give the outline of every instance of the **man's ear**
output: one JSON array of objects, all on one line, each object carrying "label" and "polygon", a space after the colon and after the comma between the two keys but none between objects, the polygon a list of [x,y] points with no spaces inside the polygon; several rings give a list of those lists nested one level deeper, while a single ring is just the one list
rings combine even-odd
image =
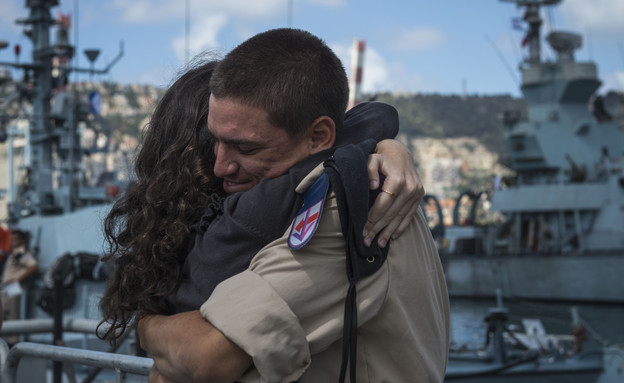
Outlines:
[{"label": "man's ear", "polygon": [[336,137],[336,127],[334,122],[329,116],[320,116],[312,123],[308,131],[308,135],[309,135],[312,153],[316,153],[329,148],[333,147]]}]

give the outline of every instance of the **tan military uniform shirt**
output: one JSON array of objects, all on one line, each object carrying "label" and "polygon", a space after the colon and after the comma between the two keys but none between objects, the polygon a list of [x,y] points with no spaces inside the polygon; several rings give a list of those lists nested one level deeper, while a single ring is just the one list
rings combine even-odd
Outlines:
[{"label": "tan military uniform shirt", "polygon": [[[248,270],[221,283],[200,309],[204,317],[253,358],[254,365],[238,380],[242,382],[337,382],[341,363],[344,306],[348,285],[345,267],[345,242],[342,235],[335,198],[331,192],[326,201],[319,227],[310,242],[300,250],[291,251],[287,244],[288,232],[262,250],[254,257]],[[387,261],[377,273],[361,280],[357,285],[358,323],[357,382],[442,382],[445,374],[449,342],[449,302],[440,259],[424,217],[420,211],[402,235],[391,243]],[[318,175],[319,167],[297,188],[298,193],[304,191]]]}]

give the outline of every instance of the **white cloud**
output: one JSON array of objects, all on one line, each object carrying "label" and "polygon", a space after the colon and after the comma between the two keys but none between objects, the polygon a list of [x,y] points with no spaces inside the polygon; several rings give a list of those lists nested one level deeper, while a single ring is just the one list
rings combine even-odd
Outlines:
[{"label": "white cloud", "polygon": [[394,92],[417,93],[446,93],[454,91],[452,89],[447,89],[441,84],[435,82],[435,76],[426,76],[420,73],[415,73],[413,69],[406,66],[404,63],[398,61],[396,62],[392,62],[388,67],[388,72],[392,74],[388,76],[387,81],[381,90],[385,90]]},{"label": "white cloud", "polygon": [[184,3],[178,1],[158,0],[135,0],[131,1],[121,0],[115,0],[113,6],[118,9],[122,20],[132,23],[140,23],[160,21],[170,19],[174,20],[185,17],[185,8]]},{"label": "white cloud", "polygon": [[347,72],[347,75],[350,76],[351,51],[352,47],[339,43],[332,43],[326,42],[334,52],[340,59]]},{"label": "white cloud", "polygon": [[[306,2],[310,4],[323,6],[326,7],[339,7],[344,6],[347,4],[347,0],[307,0]],[[291,1],[295,1],[293,0],[288,0]]]},{"label": "white cloud", "polygon": [[368,93],[378,92],[382,90],[387,89],[389,72],[388,74],[387,64],[383,56],[376,51],[376,50],[369,47],[365,52],[362,85],[363,92]]},{"label": "white cloud", "polygon": [[[408,70],[404,64],[398,61],[389,62],[373,47],[367,45],[364,54],[364,60],[362,84],[362,92],[369,94],[390,91],[400,91],[410,93],[440,91],[440,84],[436,84],[415,73],[411,70]],[[351,78],[351,65],[352,47],[342,44],[330,44],[330,46],[341,60],[345,68],[350,80]]]},{"label": "white cloud", "polygon": [[287,8],[284,0],[266,0],[260,1],[238,0],[230,0],[226,1],[203,1],[192,4],[192,12],[196,11],[200,13],[207,14],[222,12],[226,13],[233,17],[248,19],[254,19],[268,17],[277,14],[285,13]]},{"label": "white cloud", "polygon": [[[432,91],[439,88],[439,84],[434,84],[410,70],[400,61],[387,61],[387,58],[374,47],[367,43],[364,54],[364,58],[362,82],[362,92],[367,94],[389,91],[402,91],[410,93]],[[424,33],[415,33],[411,34],[412,40],[408,45],[407,38],[405,42],[410,51],[428,49],[438,45],[445,41],[445,38],[434,30],[425,28],[418,30]],[[350,79],[351,77],[351,66],[352,47],[343,45],[330,45],[341,59],[345,66]],[[419,41],[422,37],[429,37],[428,41]],[[417,34],[418,38],[414,38]]]},{"label": "white cloud", "polygon": [[[403,63],[397,61],[390,62],[373,46],[367,44],[364,54],[362,85],[362,92],[369,94],[387,91],[421,92],[439,89],[438,85],[430,83],[421,76],[407,69]],[[397,49],[410,52],[430,49],[443,43],[447,39],[440,31],[430,28],[420,28],[404,30],[402,37],[395,41]],[[352,70],[351,66],[352,46],[342,44],[329,44],[342,61],[350,79]]]},{"label": "white cloud", "polygon": [[570,20],[570,27],[577,27],[588,28],[600,32],[624,32],[624,1],[620,0],[565,0],[560,6],[561,12]]},{"label": "white cloud", "polygon": [[616,71],[605,75],[603,79],[603,83],[599,90],[599,93],[606,93],[609,91],[617,91],[621,92],[624,91],[624,72],[620,71]]},{"label": "white cloud", "polygon": [[624,90],[624,72],[619,71],[615,73],[615,78],[616,76],[618,86],[617,89],[621,91]]},{"label": "white cloud", "polygon": [[390,40],[390,45],[394,50],[406,52],[411,52],[424,51],[441,45],[446,41],[446,37],[443,31],[434,28],[419,26],[411,28],[403,28],[394,32],[394,38]]},{"label": "white cloud", "polygon": [[[190,58],[201,52],[208,50],[216,51],[219,47],[219,43],[217,38],[220,31],[224,28],[228,21],[228,15],[221,13],[208,16],[201,19],[196,19],[192,25],[189,37],[189,48]],[[186,40],[185,36],[179,36],[172,40],[173,49],[180,62],[184,62],[185,58],[186,44]]]},{"label": "white cloud", "polygon": [[[386,69],[386,64],[382,56],[373,49],[367,46],[364,53],[364,58],[362,84],[362,92],[366,93],[370,93],[379,91],[387,81],[388,73]],[[347,46],[343,44],[329,44],[331,48],[341,60],[349,78],[350,81],[352,77],[351,59],[352,61],[352,46]]]},{"label": "white cloud", "polygon": [[[250,20],[268,18],[280,12],[285,12],[285,5],[283,0],[269,0],[250,2],[246,0],[231,0],[227,1],[191,1],[189,11],[190,19],[189,48],[190,58],[205,50],[219,50],[219,33],[227,26],[231,26],[234,30],[242,31],[244,39],[254,33],[250,32],[246,36],[244,31],[249,29]],[[120,18],[130,23],[141,23],[152,24],[170,21],[177,23],[186,18],[186,3],[175,0],[136,0],[132,1],[120,0],[115,0],[114,6],[120,13]],[[183,63],[186,56],[186,38],[183,34],[171,39],[172,46],[179,61]]]},{"label": "white cloud", "polygon": [[[286,6],[283,0],[267,0],[259,1],[237,0],[229,0],[227,1],[200,1],[190,2],[189,12],[192,19],[204,19],[212,15],[225,13],[230,16],[243,19],[260,18],[270,16],[279,12],[285,12]],[[131,1],[123,0],[115,0],[114,6],[120,10],[122,19],[129,22],[153,22],[167,20],[178,20],[186,17],[186,3],[178,0],[135,0]]]}]

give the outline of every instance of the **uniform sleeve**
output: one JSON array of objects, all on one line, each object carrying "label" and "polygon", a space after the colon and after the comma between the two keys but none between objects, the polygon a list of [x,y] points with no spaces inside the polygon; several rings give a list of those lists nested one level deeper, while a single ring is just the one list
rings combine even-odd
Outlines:
[{"label": "uniform sleeve", "polygon": [[[221,283],[207,301],[202,305],[201,312],[206,319],[252,357],[255,369],[246,375],[261,375],[261,382],[290,382],[299,378],[310,364],[311,356],[325,349],[342,337],[344,306],[348,285],[346,274],[345,244],[341,231],[335,198],[327,198],[317,232],[307,245],[299,250],[291,251],[287,244],[288,231],[279,239],[270,244],[258,253],[247,270]],[[383,265],[379,272],[360,281],[357,287],[358,309],[358,322],[363,325],[378,312],[384,301],[388,288],[389,278],[387,266]]]}]

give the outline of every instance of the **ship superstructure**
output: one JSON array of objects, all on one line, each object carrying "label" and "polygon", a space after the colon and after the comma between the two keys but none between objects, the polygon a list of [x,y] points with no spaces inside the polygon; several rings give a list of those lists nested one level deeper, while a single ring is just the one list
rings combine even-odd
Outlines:
[{"label": "ship superstructure", "polygon": [[[518,112],[506,112],[503,119],[507,149],[515,177],[501,182],[492,191],[492,209],[504,214],[505,220],[501,224],[482,227],[457,228],[456,232],[463,231],[465,238],[456,240],[453,249],[458,253],[478,255],[474,257],[448,255],[447,277],[451,294],[462,296],[492,296],[498,288],[508,297],[577,301],[624,302],[624,283],[620,275],[624,267],[624,133],[619,125],[613,121],[613,116],[620,107],[620,96],[610,92],[606,96],[594,94],[601,85],[594,62],[577,62],[573,54],[582,44],[581,36],[572,32],[552,31],[545,38],[557,55],[553,62],[541,58],[540,7],[559,4],[560,0],[501,0],[515,3],[525,11],[524,16],[528,29],[524,42],[528,49],[528,55],[520,65],[522,80],[521,88],[528,111],[527,119]],[[452,236],[454,227],[446,232]],[[461,246],[462,240],[471,246]]]},{"label": "ship superstructure", "polygon": [[[602,250],[624,250],[624,196],[623,179],[624,133],[619,125],[614,122],[607,106],[619,102],[615,94],[593,97],[602,82],[598,79],[596,63],[590,62],[577,62],[574,57],[574,51],[582,46],[581,35],[569,32],[553,31],[546,36],[546,40],[557,54],[556,61],[542,61],[540,51],[540,26],[539,5],[552,5],[560,1],[539,1],[517,0],[516,4],[526,7],[525,19],[529,25],[528,37],[529,55],[519,68],[523,79],[521,88],[528,111],[528,119],[524,121],[509,112],[505,119],[505,138],[512,167],[518,175],[514,183],[505,189],[495,191],[493,198],[493,209],[517,215],[521,226],[533,221],[532,242],[521,243],[517,237],[509,248],[517,252],[527,247],[542,252],[573,252],[584,253]],[[592,100],[593,114],[588,106]]]}]

